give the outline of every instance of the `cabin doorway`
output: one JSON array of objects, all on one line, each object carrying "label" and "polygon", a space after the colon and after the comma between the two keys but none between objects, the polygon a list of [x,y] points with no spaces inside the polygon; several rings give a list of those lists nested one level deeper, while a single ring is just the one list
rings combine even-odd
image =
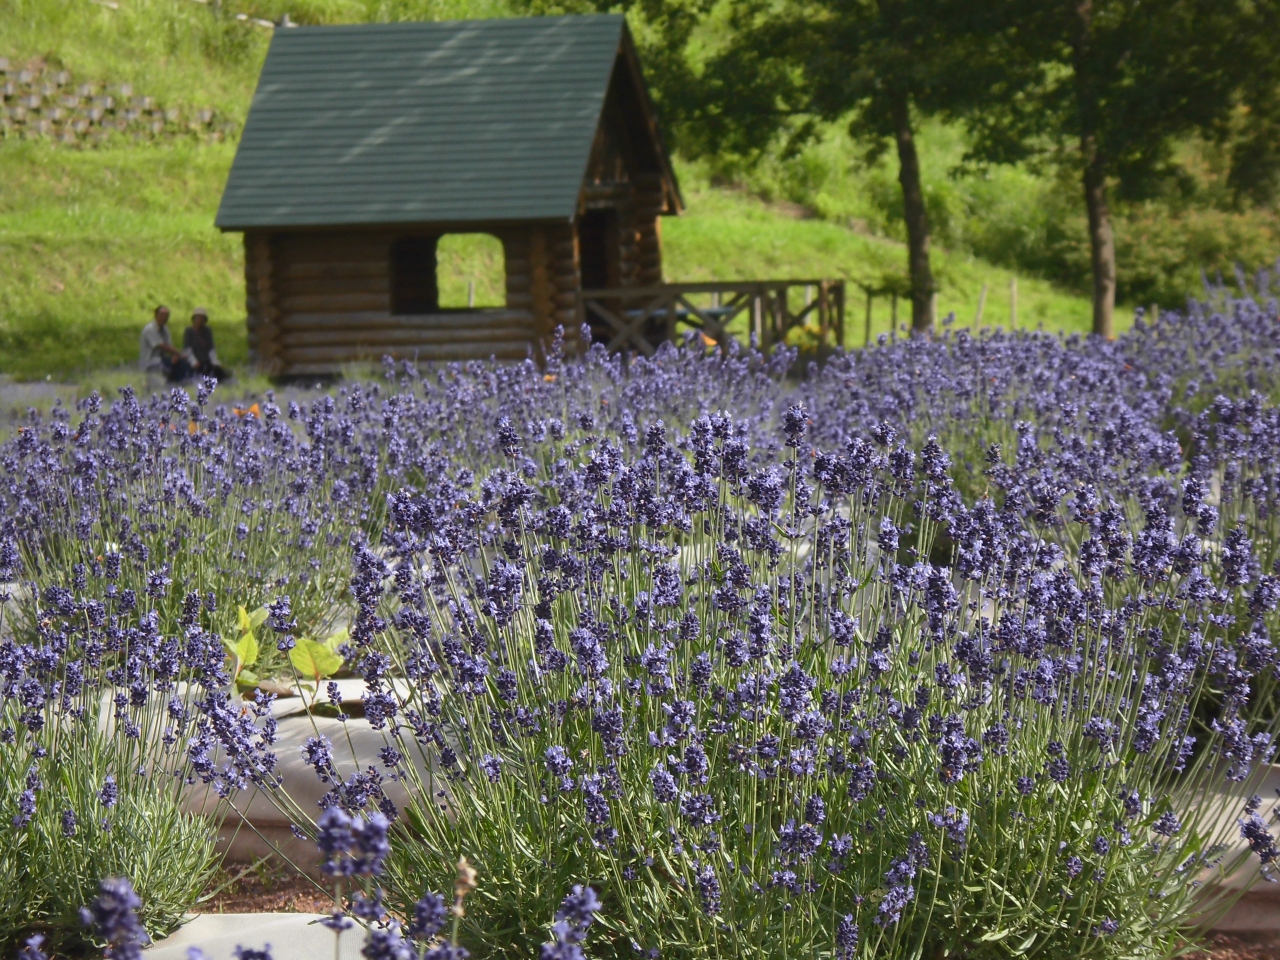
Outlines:
[{"label": "cabin doorway", "polygon": [[[588,290],[615,288],[620,285],[618,264],[619,240],[617,211],[609,208],[587,210],[578,220],[577,232],[581,289]],[[612,330],[598,318],[593,316],[590,321],[593,342],[608,342]],[[615,311],[622,307],[621,303],[606,300],[605,305]]]},{"label": "cabin doorway", "polygon": [[617,211],[611,208],[587,210],[579,219],[577,227],[582,289],[588,290],[618,287],[618,248],[619,244]]},{"label": "cabin doorway", "polygon": [[420,315],[436,313],[439,308],[439,292],[437,278],[437,237],[405,237],[395,241],[391,246],[390,257],[391,291],[391,313],[401,315]]}]

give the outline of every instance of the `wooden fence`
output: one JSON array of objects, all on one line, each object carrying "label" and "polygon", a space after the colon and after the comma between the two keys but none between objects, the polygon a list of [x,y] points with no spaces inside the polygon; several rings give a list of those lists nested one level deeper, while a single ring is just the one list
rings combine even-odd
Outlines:
[{"label": "wooden fence", "polygon": [[663,340],[674,341],[685,328],[698,331],[708,343],[719,344],[726,340],[729,325],[744,313],[752,339],[764,351],[783,341],[790,330],[815,319],[820,345],[845,345],[845,281],[820,278],[816,280],[776,280],[666,284],[634,288],[583,290],[579,296],[581,318],[591,326],[596,339],[605,342],[610,351],[636,351],[651,357]]}]

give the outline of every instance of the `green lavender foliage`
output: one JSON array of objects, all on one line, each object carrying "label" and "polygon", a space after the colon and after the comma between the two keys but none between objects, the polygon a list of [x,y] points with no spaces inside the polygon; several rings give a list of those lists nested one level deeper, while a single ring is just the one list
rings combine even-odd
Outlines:
[{"label": "green lavender foliage", "polygon": [[[797,490],[805,475],[792,459],[789,494],[776,513],[758,508],[743,484],[723,482],[713,501],[676,528],[648,527],[630,513],[636,504],[620,486],[605,485],[573,510],[600,519],[590,538],[550,534],[542,516],[474,514],[467,560],[440,561],[399,555],[396,600],[387,600],[385,618],[424,599],[435,643],[392,631],[377,646],[398,674],[415,675],[414,658],[433,657],[439,669],[397,694],[405,716],[431,717],[457,764],[405,725],[391,742],[436,776],[408,773],[416,788],[392,862],[394,902],[406,905],[446,878],[459,854],[472,858],[485,878],[469,920],[476,950],[514,956],[530,951],[540,932],[524,918],[544,916],[573,877],[588,877],[607,903],[605,920],[623,956],[631,939],[670,956],[826,955],[835,950],[841,917],[857,922],[864,956],[1165,956],[1175,951],[1197,910],[1212,909],[1215,883],[1239,863],[1220,860],[1244,796],[1205,802],[1225,773],[1214,747],[1180,759],[1184,735],[1205,735],[1193,715],[1212,685],[1207,674],[1150,696],[1163,650],[1200,641],[1227,649],[1237,640],[1184,601],[1164,610],[1134,574],[1115,576],[1093,594],[1079,560],[1085,526],[1064,514],[1046,522],[1065,550],[1029,534],[1020,548],[1049,554],[1021,569],[1013,556],[955,585],[941,570],[909,589],[893,585],[878,530],[917,528],[917,555],[929,557],[951,483],[940,478],[918,509],[919,490],[883,474],[850,495]],[[958,678],[956,639],[1035,629],[1038,623],[1075,657],[1067,680],[1012,684],[1012,672],[1044,670],[1042,655],[1005,651],[1004,677]],[[554,552],[578,555],[597,572],[585,586],[555,595],[548,620],[554,647],[540,641],[536,600],[562,572],[542,562]],[[767,652],[735,666],[727,649],[744,623],[718,607],[714,597],[738,576],[750,599],[750,628]],[[556,464],[591,459],[592,440],[580,436],[538,450],[537,501],[557,507]],[[517,553],[525,565],[510,618],[484,616],[482,584]],[[691,742],[706,749],[706,773],[677,775],[681,799],[662,803],[653,788],[654,771],[686,765]],[[584,671],[580,651],[562,672],[546,668],[548,650],[581,650],[583,626],[607,647],[607,668]],[[514,676],[467,680],[472,664],[447,645],[467,635]],[[824,799],[820,849],[787,853],[788,833],[804,823],[813,796]],[[822,696],[843,703],[815,740],[798,731]],[[951,768],[930,725],[962,716]],[[757,531],[735,562],[724,549],[726,527]],[[681,807],[702,795],[716,820],[693,822]],[[688,734],[660,743],[686,698]],[[549,772],[548,751],[561,748],[572,767],[565,775]],[[760,694],[751,710],[729,705],[746,683]],[[607,815],[587,802],[592,777],[601,779]],[[615,708],[620,736],[611,742],[599,717]],[[1090,739],[1087,719],[1110,723],[1109,739]],[[1152,744],[1138,745],[1152,709],[1159,711]],[[1180,824],[1171,837],[1152,832],[1168,813]],[[1173,601],[1183,584],[1174,576],[1156,593]],[[1007,747],[986,738],[998,724],[1007,730]],[[674,600],[656,600],[674,581],[684,585]],[[956,685],[940,698],[937,677],[956,677]],[[869,778],[848,769],[872,757]],[[836,837],[849,837],[847,853],[832,852]],[[1254,694],[1265,702],[1272,684],[1265,678]],[[914,724],[900,719],[914,705],[922,708]],[[654,650],[669,650],[655,673]],[[695,681],[700,656],[710,674]],[[658,472],[678,470],[674,456]]]},{"label": "green lavender foliage", "polygon": [[[0,702],[0,724],[6,735],[0,743],[0,806],[7,814],[0,831],[0,949],[11,952],[34,931],[46,936],[46,947],[61,952],[82,950],[89,944],[78,911],[92,899],[103,877],[128,875],[144,900],[140,918],[153,937],[169,932],[192,907],[221,859],[212,822],[190,811],[207,789],[186,782],[190,775],[185,739],[173,733],[183,727],[173,714],[174,703],[189,711],[196,692],[185,685],[171,689],[168,697],[151,690],[145,703],[121,707],[112,700],[123,689],[115,684],[123,657],[109,657],[97,667],[68,658],[50,676],[51,689],[64,693],[33,708],[32,687]],[[24,640],[49,639],[54,630],[75,636],[76,625],[41,612],[28,621],[19,602],[0,609],[0,632]],[[135,677],[144,693],[156,682],[155,672]],[[218,812],[217,798],[209,798],[208,810]],[[125,726],[136,729],[137,736],[126,735]]]}]

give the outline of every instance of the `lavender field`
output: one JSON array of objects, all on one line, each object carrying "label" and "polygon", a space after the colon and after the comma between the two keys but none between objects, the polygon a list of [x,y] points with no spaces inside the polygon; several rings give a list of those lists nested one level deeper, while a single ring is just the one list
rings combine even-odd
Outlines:
[{"label": "lavender field", "polygon": [[[304,398],[223,396],[225,388],[91,398],[26,422],[0,446],[0,850],[0,950],[31,958],[103,947],[122,958],[174,927],[217,868],[216,821],[265,798],[322,861],[320,885],[336,894],[331,925],[367,924],[366,957],[824,957],[1168,957],[1185,947],[1239,895],[1232,874],[1275,870],[1274,798],[1253,796],[1275,753],[1280,577],[1280,310],[1261,275],[1251,295],[1220,290],[1111,341],[995,331],[880,344],[801,370],[788,353],[667,345],[652,359],[554,353],[547,364],[386,365],[383,378]],[[299,752],[283,753],[278,706],[300,701],[313,731]],[[280,770],[302,759],[319,780],[319,805],[293,792]],[[351,768],[357,726],[379,738],[378,754]]]}]

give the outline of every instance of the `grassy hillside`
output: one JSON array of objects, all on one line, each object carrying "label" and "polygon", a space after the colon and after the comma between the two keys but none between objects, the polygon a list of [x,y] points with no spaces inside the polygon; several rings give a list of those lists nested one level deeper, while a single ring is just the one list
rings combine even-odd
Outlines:
[{"label": "grassy hillside", "polygon": [[[85,149],[12,139],[0,141],[0,253],[6,268],[0,278],[0,372],[24,377],[63,376],[135,359],[137,332],[156,302],[169,302],[180,322],[191,305],[209,306],[223,355],[234,364],[245,360],[240,238],[216,232],[211,223],[234,149],[231,144],[177,140],[136,143],[119,134],[103,148]],[[118,0],[117,9],[83,0],[0,0],[0,55],[22,63],[34,59],[72,71],[75,77],[111,84],[127,83],[164,105],[191,111],[208,108],[242,122],[271,31],[234,14],[322,21],[502,14],[510,9],[500,0],[223,0],[220,13],[194,0]],[[666,274],[670,280],[780,276],[842,276],[880,287],[886,278],[901,283],[905,257],[890,214],[894,196],[877,170],[855,172],[850,166],[851,148],[832,136],[795,160],[769,162],[742,189],[712,185],[728,180],[724,169],[685,164],[679,170],[690,208],[686,216],[664,222]],[[953,249],[936,253],[940,315],[953,311],[967,325],[986,285],[986,323],[1008,323],[1010,272],[973,255],[974,245],[939,215],[940,235]],[[1085,331],[1090,311],[1084,298],[1023,274],[1017,282],[1020,324]],[[496,286],[494,256],[483,244],[462,243],[450,252],[444,285],[446,296],[463,301],[468,280],[477,282],[477,303],[488,303]],[[934,207],[946,213],[938,194],[957,149],[954,133],[940,127],[924,132],[924,160]],[[1013,210],[1034,201],[1043,182],[1016,170],[987,192]],[[850,290],[850,342],[861,343],[864,311],[860,293]],[[889,302],[875,303],[873,334],[889,329]]]},{"label": "grassy hillside", "polygon": [[8,185],[0,194],[0,259],[7,265],[0,283],[0,371],[26,376],[61,375],[94,366],[112,365],[136,360],[136,334],[157,302],[173,304],[177,319],[183,319],[182,309],[204,304],[211,310],[215,332],[231,362],[244,361],[242,263],[238,236],[224,236],[212,228],[211,214],[234,149],[228,145],[182,145],[78,151],[36,143],[8,143],[0,148],[0,181]]},{"label": "grassy hillside", "polygon": [[[238,235],[223,235],[213,228],[212,219],[234,148],[225,144],[173,144],[80,151],[32,142],[4,144],[0,155],[0,256],[7,266],[0,284],[0,371],[26,377],[72,374],[87,368],[128,363],[136,357],[136,333],[157,302],[170,303],[179,322],[194,304],[209,307],[223,355],[232,363],[244,362],[242,254]],[[664,221],[665,270],[671,280],[734,279],[799,276],[843,276],[878,287],[883,277],[900,275],[904,253],[898,243],[830,222],[797,218],[795,209],[766,204],[739,191],[712,189],[690,169],[684,178],[689,214]],[[1009,273],[967,256],[942,252],[937,259],[940,315],[954,310],[965,324],[973,318],[982,284],[988,284],[986,323],[1007,323]],[[1048,283],[1023,277],[1019,282],[1019,322],[1071,330],[1088,329],[1088,304],[1081,298],[1055,291]],[[452,247],[442,291],[446,302],[464,303],[468,280],[476,281],[478,305],[493,301],[498,263],[486,244]],[[861,343],[865,310],[859,293],[850,289],[849,342]],[[873,334],[889,329],[889,302],[883,298],[875,303]]]}]

